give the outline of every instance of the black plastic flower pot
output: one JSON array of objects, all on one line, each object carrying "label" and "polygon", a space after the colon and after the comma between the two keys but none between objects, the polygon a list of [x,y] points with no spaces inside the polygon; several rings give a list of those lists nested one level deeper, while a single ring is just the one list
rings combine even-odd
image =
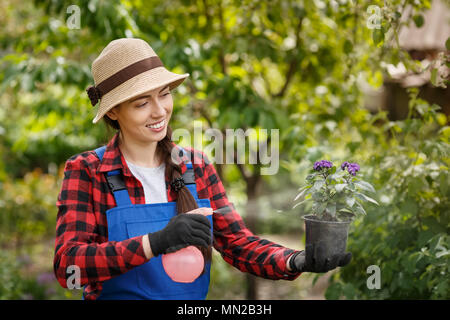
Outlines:
[{"label": "black plastic flower pot", "polygon": [[317,244],[320,240],[324,247],[324,252],[325,256],[329,257],[346,252],[349,224],[350,226],[350,221],[325,221],[319,220],[315,215],[309,215],[302,217],[305,221],[305,227],[306,237],[305,244]]}]

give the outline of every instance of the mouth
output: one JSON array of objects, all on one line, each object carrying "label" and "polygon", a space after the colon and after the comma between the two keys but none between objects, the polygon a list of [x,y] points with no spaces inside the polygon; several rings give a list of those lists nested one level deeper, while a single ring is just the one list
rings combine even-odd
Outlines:
[{"label": "mouth", "polygon": [[151,129],[156,130],[163,128],[165,126],[166,120],[164,119],[159,122],[152,124],[145,125],[147,126],[146,127]]}]

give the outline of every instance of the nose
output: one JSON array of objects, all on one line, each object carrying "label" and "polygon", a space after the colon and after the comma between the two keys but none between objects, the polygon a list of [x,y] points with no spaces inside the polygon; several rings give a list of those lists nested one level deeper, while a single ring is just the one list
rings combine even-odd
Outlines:
[{"label": "nose", "polygon": [[152,111],[152,117],[155,118],[160,118],[166,114],[167,113],[163,105],[159,99],[154,99],[154,101]]}]

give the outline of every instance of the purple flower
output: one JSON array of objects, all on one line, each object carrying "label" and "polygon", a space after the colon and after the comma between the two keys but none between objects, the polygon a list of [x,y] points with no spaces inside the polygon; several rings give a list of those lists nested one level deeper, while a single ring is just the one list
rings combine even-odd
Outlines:
[{"label": "purple flower", "polygon": [[344,170],[347,168],[347,170],[351,175],[355,176],[357,171],[361,170],[360,169],[360,166],[356,163],[349,163],[348,161],[344,161],[341,165],[341,169]]},{"label": "purple flower", "polygon": [[344,170],[345,170],[345,169],[350,163],[346,161],[344,161],[341,165],[341,169]]},{"label": "purple flower", "polygon": [[315,161],[313,169],[316,171],[319,171],[323,169],[324,168],[331,168],[333,166],[332,162],[325,160],[321,160],[316,162]]},{"label": "purple flower", "polygon": [[350,163],[349,165],[348,163],[347,169],[350,174],[354,176],[356,175],[356,171],[357,173],[360,169],[360,166],[356,163]]}]

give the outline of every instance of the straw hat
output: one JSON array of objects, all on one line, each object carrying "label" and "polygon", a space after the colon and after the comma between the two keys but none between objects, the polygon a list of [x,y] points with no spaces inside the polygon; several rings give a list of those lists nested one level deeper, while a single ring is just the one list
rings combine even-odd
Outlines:
[{"label": "straw hat", "polygon": [[189,75],[189,73],[181,74],[177,74],[169,71],[165,68],[157,55],[148,43],[142,39],[132,38],[120,38],[112,41],[106,46],[98,57],[92,62],[92,72],[95,84],[86,89],[92,105],[95,106],[100,99],[99,109],[92,123],[97,123],[107,112],[115,106],[127,100],[159,87],[169,85],[170,90],[174,89],[182,83]]}]

